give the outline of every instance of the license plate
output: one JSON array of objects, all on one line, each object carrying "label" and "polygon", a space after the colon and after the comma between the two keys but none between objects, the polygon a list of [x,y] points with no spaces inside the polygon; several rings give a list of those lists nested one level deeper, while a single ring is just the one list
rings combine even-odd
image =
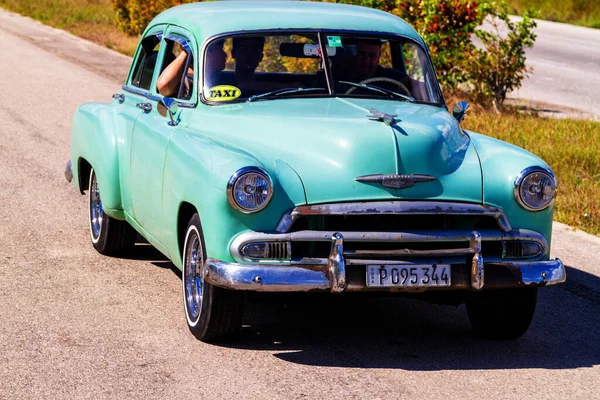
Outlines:
[{"label": "license plate", "polygon": [[434,264],[432,265],[368,265],[366,270],[367,278],[366,283],[368,287],[442,287],[451,285],[450,269],[450,265],[446,264]]}]

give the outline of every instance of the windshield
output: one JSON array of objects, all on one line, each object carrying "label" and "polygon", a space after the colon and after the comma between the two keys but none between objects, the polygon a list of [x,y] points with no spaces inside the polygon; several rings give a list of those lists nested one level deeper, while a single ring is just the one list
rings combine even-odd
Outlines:
[{"label": "windshield", "polygon": [[442,104],[438,85],[426,54],[419,44],[407,38],[326,33],[302,33],[290,34],[238,35],[214,40],[207,47],[204,66],[204,86],[202,91],[204,99],[210,103],[268,100],[295,97],[353,97],[376,98],[434,104]]}]

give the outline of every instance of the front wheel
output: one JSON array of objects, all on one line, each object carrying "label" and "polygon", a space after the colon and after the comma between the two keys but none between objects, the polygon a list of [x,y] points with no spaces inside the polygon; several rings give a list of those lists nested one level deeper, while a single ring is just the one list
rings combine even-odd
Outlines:
[{"label": "front wheel", "polygon": [[533,318],[537,302],[537,288],[525,288],[490,290],[469,293],[466,303],[466,308],[469,319],[476,333],[483,337],[494,339],[515,339],[523,335],[527,330]]},{"label": "front wheel", "polygon": [[134,246],[137,233],[127,222],[114,219],[104,213],[101,199],[100,190],[95,172],[92,168],[90,175],[88,192],[89,198],[89,225],[92,243],[95,249],[100,253],[106,255],[114,255],[129,249]]},{"label": "front wheel", "polygon": [[245,303],[245,292],[228,290],[214,286],[205,281],[206,267],[205,263],[206,259],[204,240],[198,214],[194,214],[187,227],[184,245],[182,279],[184,308],[188,327],[197,339],[204,341],[208,341],[235,334],[241,329]]}]

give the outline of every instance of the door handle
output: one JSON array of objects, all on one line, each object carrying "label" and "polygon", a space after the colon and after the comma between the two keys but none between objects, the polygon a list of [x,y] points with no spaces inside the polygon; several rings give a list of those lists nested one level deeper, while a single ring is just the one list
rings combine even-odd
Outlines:
[{"label": "door handle", "polygon": [[125,100],[125,98],[124,94],[118,93],[112,95],[113,99],[116,99],[120,102],[118,103],[123,103]]},{"label": "door handle", "polygon": [[150,103],[139,103],[135,105],[146,112],[148,112],[152,110],[152,104]]}]

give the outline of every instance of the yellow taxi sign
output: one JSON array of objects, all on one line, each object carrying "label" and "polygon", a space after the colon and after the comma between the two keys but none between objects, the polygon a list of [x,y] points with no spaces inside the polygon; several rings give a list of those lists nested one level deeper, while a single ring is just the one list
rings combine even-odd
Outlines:
[{"label": "yellow taxi sign", "polygon": [[235,86],[225,85],[219,85],[213,87],[206,90],[204,94],[207,100],[212,101],[231,101],[237,99],[241,94],[241,90]]}]

